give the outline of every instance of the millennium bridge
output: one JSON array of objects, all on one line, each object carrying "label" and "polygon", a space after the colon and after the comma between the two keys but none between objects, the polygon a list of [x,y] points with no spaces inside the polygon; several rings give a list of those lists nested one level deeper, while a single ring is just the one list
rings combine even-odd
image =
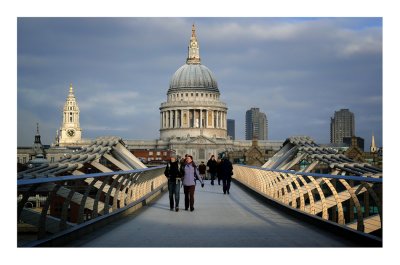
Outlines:
[{"label": "millennium bridge", "polygon": [[[164,166],[148,168],[126,149],[124,142],[119,137],[99,137],[90,145],[56,162],[28,169],[17,174],[17,241],[18,247],[382,247],[382,170],[367,163],[356,162],[330,148],[321,147],[308,137],[291,137],[285,141],[280,151],[261,167],[234,165],[234,173],[230,195],[223,195],[221,185],[211,186],[207,180],[204,188],[196,187],[195,198],[195,211],[170,211]],[[181,189],[180,207],[184,204],[183,193]]]}]

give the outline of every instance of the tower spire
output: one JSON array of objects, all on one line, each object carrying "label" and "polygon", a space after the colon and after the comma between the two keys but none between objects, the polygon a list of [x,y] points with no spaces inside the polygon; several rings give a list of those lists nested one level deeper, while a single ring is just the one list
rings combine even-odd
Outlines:
[{"label": "tower spire", "polygon": [[199,47],[199,45],[197,39],[195,26],[193,23],[192,28],[192,36],[191,36],[188,48],[188,57],[186,63],[189,64],[200,64]]},{"label": "tower spire", "polygon": [[196,38],[195,27],[194,23],[193,25],[192,23],[192,37]]},{"label": "tower spire", "polygon": [[40,147],[41,145],[41,137],[39,133],[39,123],[37,123],[37,132],[36,132],[34,144],[36,145],[37,143]]},{"label": "tower spire", "polygon": [[370,151],[371,153],[375,153],[377,152],[377,148],[375,143],[374,134],[372,134],[372,137]]},{"label": "tower spire", "polygon": [[70,83],[69,94],[69,95],[73,95],[73,88],[72,83]]}]

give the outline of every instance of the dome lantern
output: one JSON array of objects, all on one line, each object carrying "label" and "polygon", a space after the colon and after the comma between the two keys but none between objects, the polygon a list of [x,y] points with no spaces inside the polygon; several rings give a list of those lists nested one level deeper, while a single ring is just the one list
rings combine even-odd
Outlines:
[{"label": "dome lantern", "polygon": [[201,59],[200,58],[199,51],[199,47],[196,35],[195,29],[195,25],[193,23],[192,28],[192,35],[189,43],[188,50],[188,57],[186,63],[189,64],[200,64]]},{"label": "dome lantern", "polygon": [[192,28],[192,33],[189,44],[188,49],[188,56],[185,64],[178,69],[174,74],[171,79],[169,89],[167,94],[173,93],[179,90],[201,90],[205,92],[213,92],[219,94],[218,86],[215,78],[211,70],[204,65],[200,64],[199,46],[196,34],[195,26],[193,23]]}]

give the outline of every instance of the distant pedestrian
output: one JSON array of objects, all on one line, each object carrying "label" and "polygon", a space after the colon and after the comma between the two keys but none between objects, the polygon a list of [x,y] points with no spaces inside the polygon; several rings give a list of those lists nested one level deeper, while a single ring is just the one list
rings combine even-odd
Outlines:
[{"label": "distant pedestrian", "polygon": [[218,185],[220,185],[221,177],[221,160],[219,157],[216,162],[217,162],[216,165],[216,173],[218,181]]},{"label": "distant pedestrian", "polygon": [[190,206],[190,211],[194,211],[194,196],[196,181],[196,179],[200,180],[202,188],[205,185],[199,176],[200,174],[196,165],[194,164],[193,159],[191,155],[187,155],[185,166],[181,167],[181,172],[183,176],[183,182],[185,198],[185,210],[188,210]]},{"label": "distant pedestrian", "polygon": [[[177,160],[176,162],[176,157],[173,155],[170,160],[164,172],[164,174],[168,179],[168,186],[169,196],[170,206],[170,210],[173,211],[175,205],[175,210],[177,213],[179,210],[180,188],[181,182],[181,173],[179,169],[179,165]],[[174,197],[175,199],[175,203],[174,205]]]},{"label": "distant pedestrian", "polygon": [[211,181],[211,185],[214,185],[214,181],[217,174],[217,162],[214,155],[212,155],[208,161],[207,163],[208,169],[208,171],[210,175]]},{"label": "distant pedestrian", "polygon": [[181,158],[180,162],[179,160],[180,164],[181,169],[186,163],[186,159],[188,155],[189,154],[185,154],[185,156]]},{"label": "distant pedestrian", "polygon": [[232,164],[228,159],[227,157],[223,157],[220,164],[220,178],[222,179],[223,185],[223,190],[224,194],[229,194],[231,180],[233,173],[233,168]]},{"label": "distant pedestrian", "polygon": [[202,179],[202,180],[206,179],[206,168],[207,168],[203,161],[201,161],[201,163],[198,167],[200,176]]}]

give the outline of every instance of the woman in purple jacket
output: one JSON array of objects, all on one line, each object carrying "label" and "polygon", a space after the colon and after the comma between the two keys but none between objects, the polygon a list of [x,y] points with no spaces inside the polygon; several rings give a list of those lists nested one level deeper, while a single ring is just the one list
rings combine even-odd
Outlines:
[{"label": "woman in purple jacket", "polygon": [[200,176],[197,166],[195,165],[193,161],[193,157],[189,154],[186,158],[186,162],[181,169],[183,177],[183,182],[185,198],[185,210],[188,210],[190,205],[190,211],[194,211],[194,194],[195,190],[196,180],[198,180],[201,182],[201,186],[204,187],[204,184],[202,180],[199,176]]}]

